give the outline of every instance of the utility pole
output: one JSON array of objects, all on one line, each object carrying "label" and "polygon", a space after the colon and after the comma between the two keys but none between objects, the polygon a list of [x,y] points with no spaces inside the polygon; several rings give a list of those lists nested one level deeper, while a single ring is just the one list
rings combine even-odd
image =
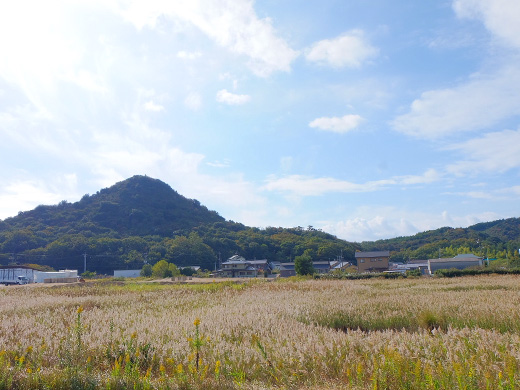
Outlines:
[{"label": "utility pole", "polygon": [[84,260],[84,273],[86,272],[87,256],[87,254],[85,253],[83,254]]}]

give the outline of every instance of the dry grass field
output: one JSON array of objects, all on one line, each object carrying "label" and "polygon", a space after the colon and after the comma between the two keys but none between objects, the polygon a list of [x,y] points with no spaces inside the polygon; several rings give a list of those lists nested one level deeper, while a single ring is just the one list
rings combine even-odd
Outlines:
[{"label": "dry grass field", "polygon": [[447,279],[362,280],[358,281],[290,280],[175,285],[127,282],[98,282],[48,288],[20,286],[0,289],[0,389],[72,389],[436,389],[520,389],[520,276],[483,276]]}]

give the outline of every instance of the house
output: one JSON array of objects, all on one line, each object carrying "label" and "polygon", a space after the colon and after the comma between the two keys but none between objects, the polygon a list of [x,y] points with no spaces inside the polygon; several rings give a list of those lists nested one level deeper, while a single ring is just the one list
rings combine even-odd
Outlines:
[{"label": "house", "polygon": [[246,260],[242,257],[238,255],[234,255],[225,262],[222,265],[221,269],[217,271],[218,275],[222,277],[229,277],[233,278],[238,277],[256,277],[260,275],[264,276],[264,272],[270,272],[271,270],[268,260],[265,259],[261,260]]},{"label": "house", "polygon": [[352,263],[347,261],[341,260],[337,261],[332,262],[330,266],[331,270],[344,270],[352,265]]},{"label": "house", "polygon": [[287,277],[294,276],[296,275],[295,266],[294,262],[290,262],[288,263],[281,263],[280,266],[280,277]]},{"label": "house", "polygon": [[372,252],[356,252],[355,256],[357,263],[358,272],[362,273],[365,272],[383,272],[389,270],[389,263],[390,251],[374,251]]},{"label": "house", "polygon": [[389,271],[393,272],[397,272],[406,273],[406,271],[419,270],[423,275],[428,273],[428,260],[410,260],[406,263],[397,263],[389,262]]},{"label": "house", "polygon": [[323,274],[328,273],[331,269],[331,265],[329,261],[314,261],[313,263],[313,267],[315,271],[315,273],[319,274]]},{"label": "house", "polygon": [[[295,266],[295,262],[291,262],[287,263],[280,263],[280,277],[288,277],[296,275]],[[313,266],[315,273],[322,274],[328,273],[331,269],[331,265],[329,261],[314,261]]]},{"label": "house", "polygon": [[479,266],[483,266],[483,259],[479,257],[472,254],[462,254],[456,256],[452,258],[448,258],[428,259],[428,271],[432,276],[436,270],[443,269],[449,269],[453,268],[462,270],[463,269],[471,267]]},{"label": "house", "polygon": [[257,259],[253,260],[247,260],[251,265],[257,269],[259,273],[268,272],[269,274],[272,270],[270,265],[267,259],[255,260]]}]

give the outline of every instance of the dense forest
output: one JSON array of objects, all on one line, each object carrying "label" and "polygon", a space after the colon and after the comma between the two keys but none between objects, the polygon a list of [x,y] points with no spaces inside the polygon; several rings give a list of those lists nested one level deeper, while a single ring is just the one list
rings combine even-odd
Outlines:
[{"label": "dense forest", "polygon": [[80,201],[73,203],[63,202],[53,206],[41,205],[30,211],[20,212],[17,216],[0,221],[0,265],[15,264],[30,264],[47,265],[54,268],[76,268],[82,271],[86,262],[88,271],[111,274],[114,269],[139,269],[146,263],[154,264],[163,259],[178,266],[198,265],[205,269],[214,270],[219,258],[223,261],[235,254],[251,259],[268,259],[272,261],[290,261],[308,251],[314,260],[333,260],[342,255],[344,259],[354,262],[355,250],[390,250],[394,261],[454,256],[458,253],[472,252],[484,256],[517,259],[520,246],[520,219],[516,218],[479,224],[463,229],[443,228],[414,235],[372,242],[352,243],[311,227],[280,228],[272,227],[261,229],[226,220],[217,213],[208,209],[195,200],[185,198],[162,181],[143,176],[135,176],[91,195],[85,195]]}]

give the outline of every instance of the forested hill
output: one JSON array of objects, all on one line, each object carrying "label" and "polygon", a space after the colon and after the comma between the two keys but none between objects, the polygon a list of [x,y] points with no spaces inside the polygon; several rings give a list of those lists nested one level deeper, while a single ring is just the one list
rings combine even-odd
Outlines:
[{"label": "forested hill", "polygon": [[439,249],[441,256],[450,257],[460,253],[471,252],[492,258],[518,257],[518,250],[520,246],[520,218],[510,218],[491,222],[481,223],[465,228],[457,228],[445,227],[438,229],[419,233],[412,236],[367,242],[360,244],[364,250],[391,250],[393,260],[420,259],[434,258],[439,256]]},{"label": "forested hill", "polygon": [[224,260],[236,253],[247,258],[287,261],[309,249],[316,259],[333,259],[342,253],[348,259],[354,259],[355,246],[326,233],[310,228],[273,228],[261,229],[248,227],[225,219],[201,205],[198,201],[185,198],[161,181],[144,176],[135,176],[91,195],[86,195],[77,203],[62,202],[54,206],[40,206],[0,222],[0,265],[16,263],[25,264],[42,264],[57,268],[83,268],[84,253],[87,255],[88,270],[110,274],[113,269],[141,268],[144,262],[154,263],[163,259],[181,266],[188,265],[199,265],[207,269],[213,269],[218,256]]},{"label": "forested hill", "polygon": [[501,258],[517,256],[520,245],[520,218],[514,218],[479,224],[463,229],[445,227],[411,236],[358,244],[341,240],[330,234],[311,228],[288,228],[270,227],[261,229],[226,220],[215,212],[209,210],[197,201],[185,198],[162,181],[143,176],[135,176],[91,195],[85,195],[80,201],[73,203],[63,202],[53,206],[40,206],[0,222],[0,265],[14,264],[39,264],[59,268],[76,268],[83,271],[85,254],[89,270],[109,274],[115,269],[130,269],[141,268],[145,261],[153,264],[162,259],[180,266],[196,265],[213,270],[218,257],[225,260],[235,254],[251,259],[267,258],[271,261],[290,261],[307,250],[314,260],[332,260],[341,255],[347,260],[354,261],[355,250],[390,250],[392,260],[425,259],[441,256],[448,257],[467,252]]},{"label": "forested hill", "polygon": [[181,229],[189,229],[204,223],[211,223],[225,220],[215,212],[210,211],[196,200],[188,199],[179,194],[164,182],[145,176],[135,176],[102,190],[91,196],[85,194],[79,202],[74,203],[62,202],[55,206],[47,206],[41,205],[30,211],[21,212],[15,217],[6,219],[0,226],[0,230],[21,229],[30,229],[35,232],[39,231],[57,238],[56,234],[72,234],[81,233],[85,235],[112,233],[121,236],[137,236],[150,235],[171,236],[174,231]]}]

